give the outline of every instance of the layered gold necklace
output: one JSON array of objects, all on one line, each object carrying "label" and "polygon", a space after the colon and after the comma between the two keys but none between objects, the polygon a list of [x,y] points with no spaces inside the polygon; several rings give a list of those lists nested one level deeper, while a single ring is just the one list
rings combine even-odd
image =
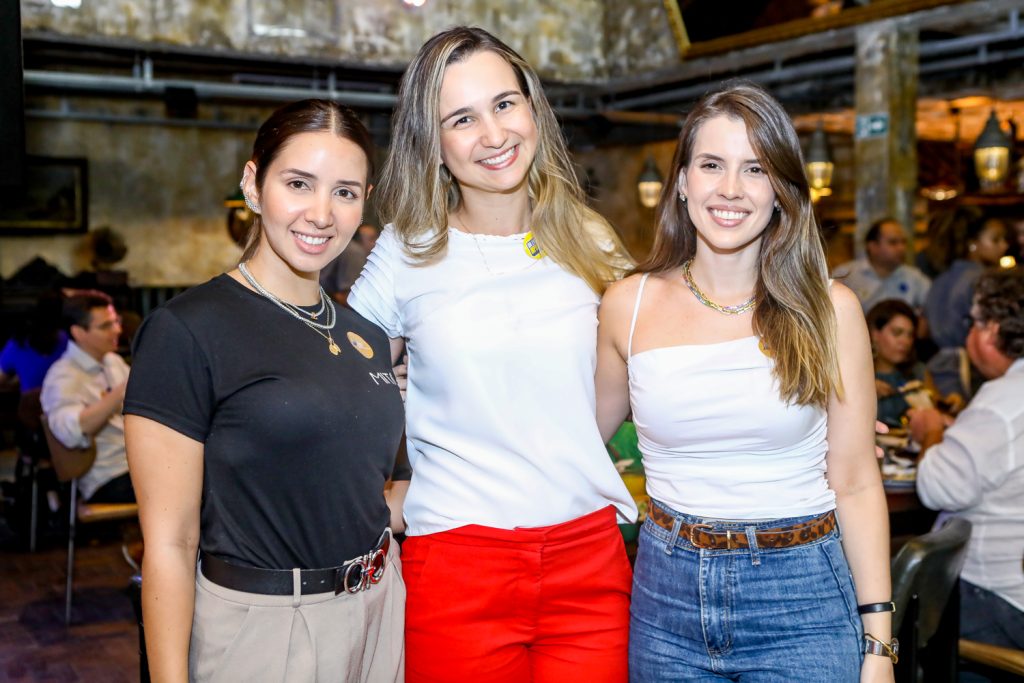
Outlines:
[{"label": "layered gold necklace", "polygon": [[[339,356],[341,349],[332,338],[331,331],[336,323],[336,314],[335,307],[321,286],[319,291],[321,307],[317,312],[306,311],[281,299],[262,286],[249,271],[245,262],[238,264],[239,271],[250,285],[261,295],[304,324],[325,339],[328,343],[328,349],[332,355]],[[314,320],[326,309],[328,314],[326,323],[319,323]]]}]

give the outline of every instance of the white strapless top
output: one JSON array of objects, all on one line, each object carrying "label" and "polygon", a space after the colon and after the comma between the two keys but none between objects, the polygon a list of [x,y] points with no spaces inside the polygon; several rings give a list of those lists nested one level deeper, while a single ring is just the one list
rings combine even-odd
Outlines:
[{"label": "white strapless top", "polygon": [[[665,347],[631,354],[635,315],[630,331],[629,384],[632,409],[647,478],[647,489],[650,496],[681,512],[720,519],[771,519],[824,513],[835,508],[835,495],[825,479],[827,413],[819,407],[789,405],[781,399],[772,372],[772,360],[759,349],[758,338],[753,336],[719,343]],[[646,275],[641,282],[637,305],[642,294]]]}]

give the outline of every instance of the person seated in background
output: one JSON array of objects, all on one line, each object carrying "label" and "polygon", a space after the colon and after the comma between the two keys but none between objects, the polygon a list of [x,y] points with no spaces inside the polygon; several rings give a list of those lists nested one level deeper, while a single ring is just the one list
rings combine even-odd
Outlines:
[{"label": "person seated in background", "polygon": [[855,293],[866,312],[876,303],[886,299],[899,299],[906,302],[916,311],[920,311],[930,286],[930,279],[915,267],[905,263],[907,242],[907,237],[901,224],[890,216],[874,222],[865,235],[865,256],[840,265],[833,272],[833,277],[839,279]]},{"label": "person seated in background", "polygon": [[914,345],[918,320],[917,316],[909,305],[897,299],[886,299],[871,308],[866,317],[871,340],[873,353],[877,399],[877,419],[889,426],[898,427],[902,425],[902,419],[911,406],[910,398],[926,391],[928,380],[924,365],[916,360]]},{"label": "person seated in background", "polygon": [[50,366],[60,358],[66,350],[68,342],[67,334],[61,329],[60,299],[55,294],[40,296],[31,314],[24,323],[7,342],[0,354],[0,384],[17,378],[20,393],[25,393],[40,388],[44,377]]},{"label": "person seated in background", "polygon": [[381,232],[378,227],[369,223],[364,223],[357,229],[356,237],[368,254],[372,251]]},{"label": "person seated in background", "polygon": [[121,331],[121,323],[110,296],[94,290],[72,292],[64,301],[63,314],[71,340],[65,353],[50,368],[43,380],[41,398],[42,407],[53,435],[68,448],[83,448],[95,441],[97,453],[93,467],[78,480],[84,501],[109,503],[136,502],[129,476],[125,448],[122,407],[129,370],[123,359],[115,353]]},{"label": "person seated in background", "polygon": [[971,221],[952,223],[960,228],[949,231],[945,238],[949,245],[947,252],[955,258],[947,269],[935,279],[926,299],[924,311],[929,324],[929,333],[938,350],[928,361],[928,368],[936,386],[943,393],[957,393],[968,398],[973,393],[970,384],[965,387],[962,368],[965,364],[963,350],[969,330],[972,325],[969,314],[972,306],[975,283],[985,268],[999,266],[1000,258],[1007,252],[1006,226],[1002,220],[977,214]]},{"label": "person seated in background", "polygon": [[911,434],[921,445],[923,454],[918,465],[916,488],[921,501],[930,509],[955,512],[973,524],[965,563],[961,575],[961,637],[1011,648],[1024,648],[1024,443],[1024,268],[988,271],[979,278],[971,314],[973,321],[966,343],[971,360],[988,379],[966,408],[946,430],[944,416],[934,409],[909,411]]}]

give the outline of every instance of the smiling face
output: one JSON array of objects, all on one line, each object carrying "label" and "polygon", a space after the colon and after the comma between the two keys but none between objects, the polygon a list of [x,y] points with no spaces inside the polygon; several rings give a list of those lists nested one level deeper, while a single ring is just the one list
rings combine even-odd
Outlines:
[{"label": "smiling face", "polygon": [[[283,146],[265,174],[262,189],[249,195],[257,197],[263,227],[260,246],[254,258],[262,267],[277,270],[285,267],[296,273],[316,273],[339,255],[349,242],[360,223],[366,194],[368,165],[366,155],[356,143],[329,132],[308,132],[295,135]],[[256,170],[250,161],[246,167],[246,183],[252,188]]]},{"label": "smiling face", "polygon": [[879,359],[891,366],[897,366],[907,361],[913,348],[915,337],[914,321],[902,315],[895,315],[880,329],[871,328],[871,339]]},{"label": "smiling face", "polygon": [[482,50],[446,67],[439,98],[441,160],[456,180],[464,197],[483,194],[526,192],[527,175],[536,152],[538,135],[530,104],[510,64],[494,52]]},{"label": "smiling face", "polygon": [[687,210],[702,243],[716,252],[732,253],[743,249],[759,240],[773,215],[775,196],[768,174],[761,166],[751,145],[744,122],[737,118],[718,116],[708,120],[700,126],[695,137],[690,163],[679,176],[679,193],[687,198]]}]

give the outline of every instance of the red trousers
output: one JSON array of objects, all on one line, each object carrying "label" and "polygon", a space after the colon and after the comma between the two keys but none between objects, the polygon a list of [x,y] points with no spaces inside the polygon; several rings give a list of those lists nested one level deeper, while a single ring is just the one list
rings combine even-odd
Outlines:
[{"label": "red trousers", "polygon": [[407,589],[406,618],[406,682],[411,683],[486,681],[490,683],[538,683],[576,681],[588,683],[624,683],[627,679],[627,656],[631,570],[612,507],[555,526],[506,530],[473,525],[435,534],[407,538],[402,547],[403,574]]}]

